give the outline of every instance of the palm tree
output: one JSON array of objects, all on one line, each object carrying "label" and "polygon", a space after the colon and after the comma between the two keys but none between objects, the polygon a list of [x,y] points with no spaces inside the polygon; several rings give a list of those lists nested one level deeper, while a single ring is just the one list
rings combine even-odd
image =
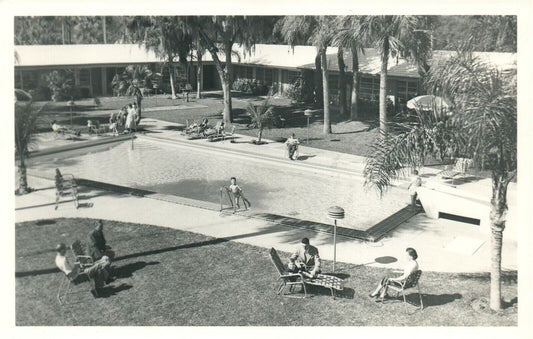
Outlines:
[{"label": "palm tree", "polygon": [[335,34],[333,38],[334,44],[338,45],[340,50],[343,47],[349,48],[351,52],[352,74],[352,91],[351,96],[350,117],[352,121],[358,119],[358,109],[359,87],[358,83],[360,75],[359,72],[359,62],[358,53],[360,52],[364,55],[364,50],[363,45],[367,39],[361,35],[359,28],[361,16],[346,16],[342,17],[339,17],[336,26],[340,27]]},{"label": "palm tree", "polygon": [[[412,59],[418,63],[423,62],[421,59],[427,56],[427,51],[431,49],[430,42],[426,34],[418,34],[414,31],[421,25],[421,17],[413,16],[389,16],[362,16],[358,25],[358,38],[367,41],[374,41],[375,48],[379,51],[381,60],[380,83],[379,109],[380,131],[383,135],[387,133],[387,105],[386,107],[388,62],[390,56],[400,56]],[[412,43],[416,45],[416,49],[411,47]]]},{"label": "palm tree", "polygon": [[453,115],[449,118],[445,115],[430,115],[419,113],[414,121],[405,123],[392,123],[390,136],[380,138],[372,147],[364,172],[366,185],[375,186],[382,194],[391,184],[391,180],[404,175],[408,167],[422,166],[425,158],[430,155],[438,159],[448,156],[466,156],[472,158],[478,166],[482,163],[492,171],[492,189],[490,217],[491,223],[491,264],[490,307],[494,310],[501,309],[501,259],[502,237],[505,226],[507,206],[506,195],[509,182],[515,177],[517,168],[517,136],[516,73],[503,73],[473,57],[467,49],[444,62],[434,64],[427,75],[426,84],[429,92],[444,97],[452,103]]},{"label": "palm tree", "polygon": [[259,145],[261,144],[263,131],[265,128],[269,128],[274,124],[273,106],[269,105],[270,93],[267,98],[262,105],[256,106],[252,103],[248,103],[247,112],[251,119],[251,126],[258,129],[258,139],[257,144]]},{"label": "palm tree", "polygon": [[36,127],[36,122],[38,114],[44,107],[43,105],[39,110],[35,107],[32,101],[26,102],[15,102],[15,153],[18,158],[18,174],[19,186],[17,190],[17,194],[26,194],[30,192],[28,185],[26,171],[26,160],[29,154],[29,147],[32,142]]},{"label": "palm tree", "polygon": [[309,43],[315,46],[317,50],[317,57],[320,61],[320,67],[322,75],[323,107],[324,107],[324,128],[323,130],[325,135],[331,134],[330,108],[329,101],[328,66],[326,52],[328,47],[331,43],[333,35],[333,17],[329,16],[286,16],[280,20],[275,29],[280,32],[286,42],[293,47],[297,44],[304,43]]}]

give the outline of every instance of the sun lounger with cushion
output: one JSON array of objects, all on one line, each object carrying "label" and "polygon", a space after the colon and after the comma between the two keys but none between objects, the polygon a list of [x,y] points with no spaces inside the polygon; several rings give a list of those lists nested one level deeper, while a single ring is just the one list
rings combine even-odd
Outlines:
[{"label": "sun lounger with cushion", "polygon": [[[294,286],[301,286],[304,292],[303,298],[307,297],[307,290],[306,285],[312,285],[324,287],[329,289],[333,298],[335,298],[335,291],[342,291],[344,287],[344,280],[334,276],[322,274],[318,274],[315,278],[308,278],[300,273],[293,273],[289,272],[286,266],[282,262],[274,248],[271,248],[270,253],[271,259],[279,274],[279,278],[281,281],[280,285],[276,291],[279,296],[288,285],[290,293],[292,293]],[[286,296],[291,296],[291,294],[283,294]]]}]

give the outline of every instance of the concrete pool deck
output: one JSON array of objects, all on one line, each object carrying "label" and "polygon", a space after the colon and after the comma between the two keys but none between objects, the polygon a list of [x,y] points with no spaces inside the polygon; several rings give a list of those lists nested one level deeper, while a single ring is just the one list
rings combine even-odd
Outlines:
[{"label": "concrete pool deck", "polygon": [[[309,237],[312,243],[318,246],[322,257],[329,260],[333,259],[332,235],[291,228],[268,221],[249,218],[243,215],[230,215],[173,202],[163,201],[147,197],[139,197],[92,189],[82,202],[80,209],[76,210],[73,203],[62,203],[58,210],[54,211],[55,190],[51,181],[34,177],[29,177],[30,186],[39,190],[28,195],[15,197],[17,222],[60,217],[77,217],[98,218],[155,225],[195,232],[215,237],[221,237],[266,248],[274,247],[290,253],[303,236]],[[490,235],[481,232],[473,225],[442,219],[429,219],[422,213],[401,224],[393,233],[376,243],[367,243],[357,240],[338,237],[337,252],[337,261],[397,268],[402,266],[403,251],[410,246],[416,248],[420,255],[419,262],[422,269],[428,271],[453,272],[488,272],[490,265]],[[250,144],[251,137],[238,135],[233,144],[230,140],[209,143],[205,140],[187,140],[179,131],[180,125],[151,119],[143,119],[143,125],[147,132],[138,136],[217,150],[231,157],[239,155],[267,158],[278,166],[291,166],[313,171],[325,171],[363,180],[361,175],[365,159],[357,156],[301,146],[300,155],[304,159],[292,162],[286,157],[284,144],[275,142],[260,146]],[[517,241],[505,239],[502,257],[502,267],[506,270],[517,270]],[[387,265],[377,264],[374,259],[383,256],[393,256],[399,258],[399,262]],[[43,148],[57,146],[62,140],[49,140]],[[431,174],[437,171],[431,168],[424,168],[422,174]],[[398,181],[400,187],[408,186],[406,181]]]},{"label": "concrete pool deck", "polygon": [[[333,259],[333,237],[328,234],[311,232],[237,214],[233,215],[151,198],[128,195],[95,189],[90,189],[81,193],[80,208],[76,209],[73,203],[65,199],[59,206],[58,210],[54,210],[55,190],[53,181],[30,176],[29,183],[37,191],[15,198],[15,222],[55,218],[89,218],[148,224],[194,232],[218,238],[224,238],[265,248],[274,247],[282,251],[291,252],[303,237],[309,237],[312,243],[318,247],[322,258],[329,260]],[[488,272],[490,265],[490,242],[489,235],[481,234],[474,226],[449,220],[440,219],[436,220],[427,218],[424,214],[420,214],[401,225],[389,236],[376,243],[370,243],[339,237],[337,243],[337,261],[381,267],[401,268],[405,247],[415,247],[419,253],[419,264],[424,271],[452,272]],[[502,255],[502,269],[507,270],[517,270],[516,241],[505,239]],[[375,259],[384,256],[392,256],[398,258],[398,262],[386,265],[376,263]],[[116,250],[120,252],[120,244],[112,244]],[[325,271],[330,271],[332,267],[325,267]]]}]

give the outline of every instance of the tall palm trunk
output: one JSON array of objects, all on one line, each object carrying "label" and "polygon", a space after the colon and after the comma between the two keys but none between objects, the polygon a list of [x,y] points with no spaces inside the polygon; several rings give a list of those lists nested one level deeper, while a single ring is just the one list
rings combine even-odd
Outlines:
[{"label": "tall palm trunk", "polygon": [[19,161],[18,172],[19,187],[18,188],[18,194],[27,194],[29,190],[28,188],[27,175],[27,171],[24,157],[20,157]]},{"label": "tall palm trunk", "polygon": [[345,75],[345,67],[344,60],[343,56],[344,56],[343,48],[339,46],[337,55],[339,71],[339,77],[338,81],[339,91],[339,99],[340,115],[345,116],[347,112],[346,86]]},{"label": "tall palm trunk", "polygon": [[316,71],[314,73],[314,98],[315,104],[319,105],[322,104],[322,96],[321,94],[323,93],[322,84],[321,74],[322,70],[321,65],[321,58],[320,53],[317,53],[316,57],[315,58],[315,67]]},{"label": "tall palm trunk", "polygon": [[320,50],[320,54],[322,74],[323,99],[324,115],[324,124],[323,133],[326,135],[331,134],[332,130],[331,129],[330,113],[329,100],[329,92],[328,75],[328,71],[326,53],[326,48]]},{"label": "tall palm trunk", "polygon": [[386,135],[388,131],[387,122],[387,106],[386,102],[387,92],[387,73],[389,53],[390,46],[388,37],[384,37],[381,54],[381,62],[380,83],[379,106],[379,115],[380,131],[382,135]]},{"label": "tall palm trunk", "polygon": [[263,126],[261,125],[259,125],[258,128],[259,129],[258,134],[258,144],[260,145],[262,140],[263,128]]},{"label": "tall palm trunk", "polygon": [[174,68],[172,60],[170,59],[168,63],[169,74],[171,91],[172,95],[172,99],[177,99],[174,85]]},{"label": "tall palm trunk", "polygon": [[140,125],[139,124],[141,120],[142,106],[141,108],[142,99],[142,95],[140,89],[137,88],[137,91],[135,95],[137,106],[137,113],[138,113],[136,121],[136,125]]},{"label": "tall palm trunk", "polygon": [[490,309],[497,311],[501,309],[501,264],[502,242],[503,232],[505,225],[507,208],[508,210],[506,199],[508,185],[511,178],[506,171],[497,172],[493,170],[492,177],[492,193],[490,217],[491,223],[491,268],[490,297]]},{"label": "tall palm trunk", "polygon": [[226,59],[224,75],[221,79],[224,95],[224,119],[226,123],[230,123],[233,121],[232,110],[231,90],[232,78],[232,47],[233,43],[227,39],[225,42],[225,53]]},{"label": "tall palm trunk", "polygon": [[202,53],[198,48],[197,55],[197,77],[196,75],[197,81],[197,89],[196,98],[199,99],[201,98],[201,89],[203,72]]},{"label": "tall palm trunk", "polygon": [[359,73],[359,63],[356,45],[351,47],[352,59],[352,71],[353,75],[352,84],[351,105],[350,109],[351,113],[351,120],[357,120],[359,115],[358,108],[358,101],[359,91],[358,87]]}]

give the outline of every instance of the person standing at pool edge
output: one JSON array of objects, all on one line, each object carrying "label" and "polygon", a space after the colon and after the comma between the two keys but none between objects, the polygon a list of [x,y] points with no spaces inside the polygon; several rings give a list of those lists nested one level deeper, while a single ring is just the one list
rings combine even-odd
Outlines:
[{"label": "person standing at pool edge", "polygon": [[[232,193],[234,198],[234,214],[240,206],[239,205],[239,200],[242,196],[244,206],[246,210],[251,206],[250,202],[246,199],[241,188],[236,184],[236,179],[237,178],[234,177],[230,178],[231,183],[229,187],[229,189]],[[248,204],[248,207],[245,205]]]},{"label": "person standing at pool edge", "polygon": [[421,186],[422,185],[422,181],[418,171],[414,170],[415,177],[411,182],[408,187],[408,190],[411,197],[411,209],[416,210],[417,206],[416,207],[417,195],[417,188]]}]

